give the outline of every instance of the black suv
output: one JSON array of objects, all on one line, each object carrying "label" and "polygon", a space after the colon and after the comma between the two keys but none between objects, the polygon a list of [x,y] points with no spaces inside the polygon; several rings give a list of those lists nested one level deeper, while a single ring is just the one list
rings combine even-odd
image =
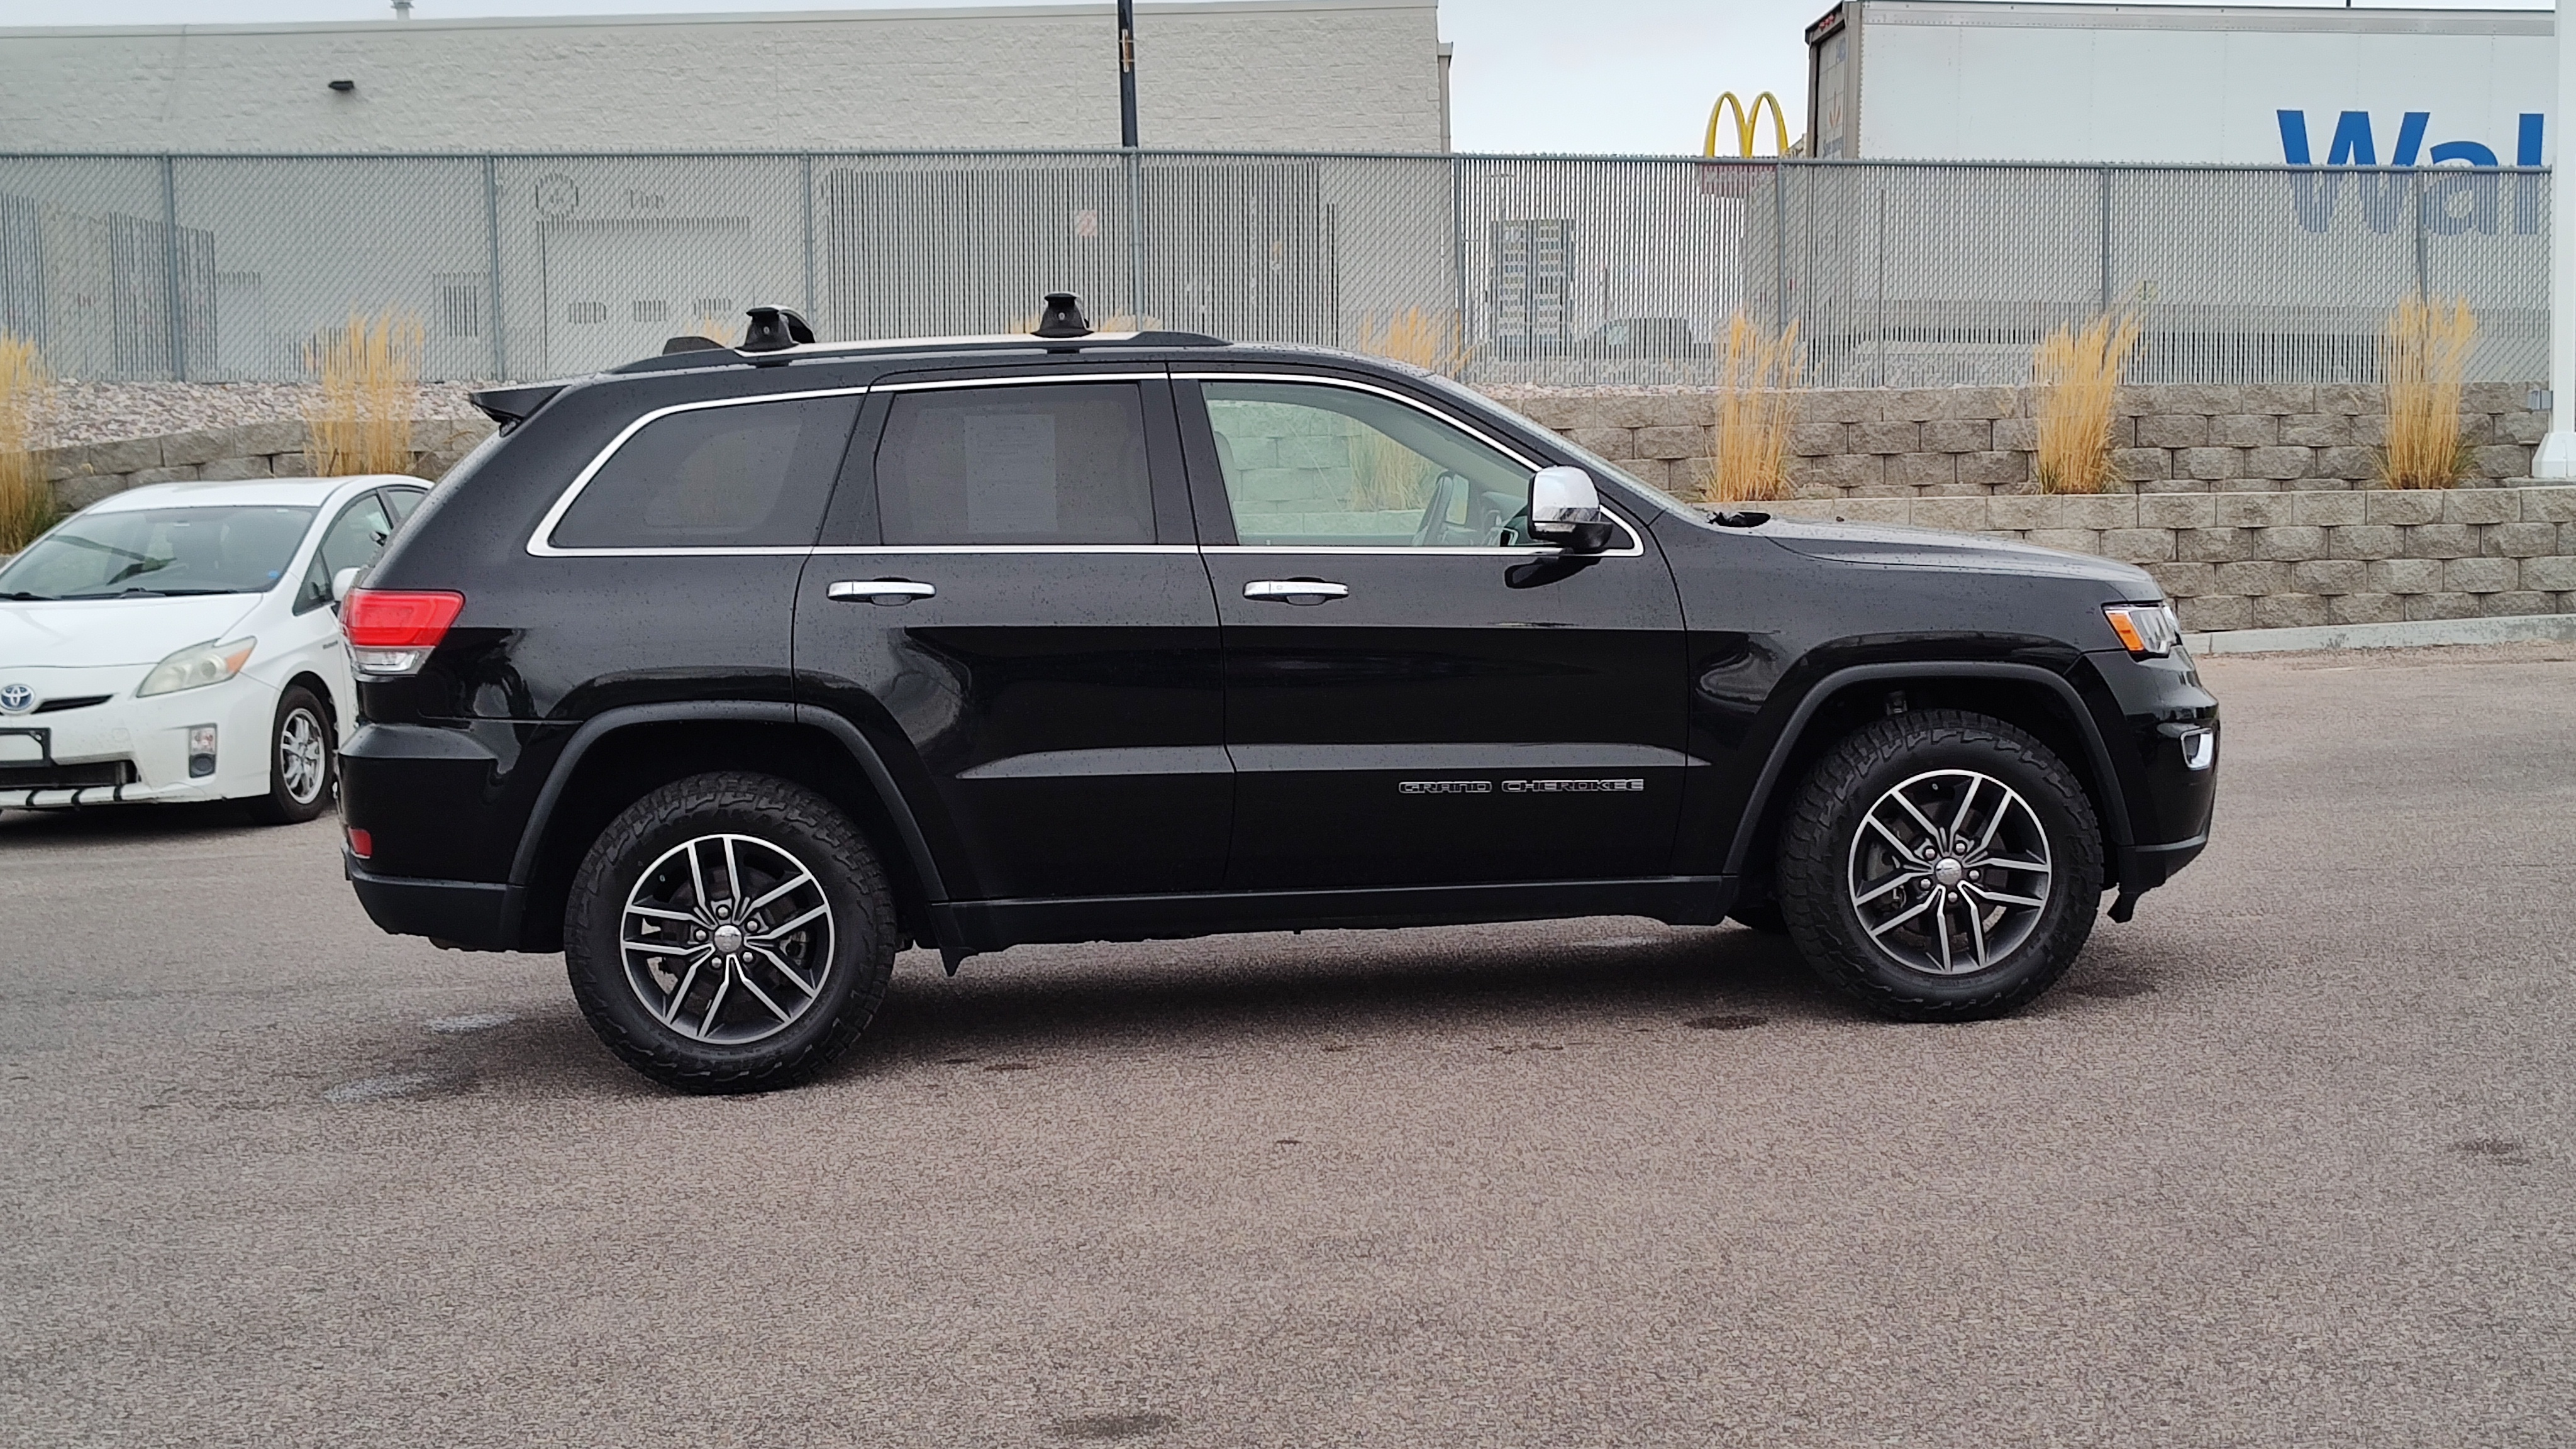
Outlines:
[{"label": "black suv", "polygon": [[693,1091],[775,1087],[832,1061],[868,1023],[902,946],[936,946],[948,964],[1022,943],[1617,915],[1785,932],[1824,980],[1878,1012],[1918,1021],[1994,1015],[2032,999],[2070,966],[2111,888],[2114,920],[2201,850],[2213,811],[2217,717],[2153,580],[2130,566],[1977,537],[1717,513],[1675,499],[1458,385],[1374,359],[1171,332],[1097,333],[1058,298],[1037,335],[817,346],[794,314],[759,308],[743,347],[679,350],[584,379],[479,393],[502,431],[439,485],[342,608],[365,720],[343,753],[347,875],[378,925],[470,949],[565,952],[575,993],[602,1040],[644,1074]]}]

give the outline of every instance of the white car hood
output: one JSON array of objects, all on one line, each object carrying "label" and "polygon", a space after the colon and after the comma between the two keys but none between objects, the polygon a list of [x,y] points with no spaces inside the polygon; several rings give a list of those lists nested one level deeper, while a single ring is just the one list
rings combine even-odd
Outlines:
[{"label": "white car hood", "polygon": [[47,602],[0,602],[0,672],[15,667],[59,667],[148,666],[193,643],[228,640],[264,596],[240,594]]}]

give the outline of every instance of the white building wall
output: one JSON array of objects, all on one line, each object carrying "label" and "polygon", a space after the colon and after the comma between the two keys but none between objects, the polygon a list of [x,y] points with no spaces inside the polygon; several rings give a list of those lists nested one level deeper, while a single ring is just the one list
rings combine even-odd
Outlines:
[{"label": "white building wall", "polygon": [[[1119,139],[1113,8],[1102,4],[970,9],[74,29],[0,29],[0,149],[12,152],[205,152],[574,151],[1023,148],[1115,146]],[[1137,6],[1140,140],[1152,149],[1442,150],[1446,131],[1435,0],[1242,0]],[[335,78],[357,83],[346,95],[327,88]]]},{"label": "white building wall", "polygon": [[[2431,116],[2415,164],[2426,164],[2433,146],[2462,140],[2484,146],[2507,166],[2516,159],[2520,116],[2554,111],[2553,15],[2545,11],[2433,11],[1960,3],[1951,0],[1867,0],[1862,8],[1858,156],[1871,159],[2280,165],[2285,161],[2280,111],[2302,112],[2314,162],[2324,163],[2342,112],[2369,113],[2379,162],[2390,165],[2406,112]],[[2547,155],[2555,157],[2557,118],[2549,117]]]}]

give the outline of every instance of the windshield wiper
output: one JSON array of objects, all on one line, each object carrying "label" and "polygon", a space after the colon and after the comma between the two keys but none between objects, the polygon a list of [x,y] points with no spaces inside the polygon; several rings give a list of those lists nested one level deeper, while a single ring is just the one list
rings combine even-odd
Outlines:
[{"label": "windshield wiper", "polygon": [[0,595],[0,600],[17,601],[58,601],[56,596],[46,595],[21,590]]},{"label": "windshield wiper", "polygon": [[131,597],[171,597],[225,595],[239,592],[233,589],[219,588],[152,588],[141,586],[130,586],[120,591],[84,593],[60,596],[64,599],[107,599]]}]

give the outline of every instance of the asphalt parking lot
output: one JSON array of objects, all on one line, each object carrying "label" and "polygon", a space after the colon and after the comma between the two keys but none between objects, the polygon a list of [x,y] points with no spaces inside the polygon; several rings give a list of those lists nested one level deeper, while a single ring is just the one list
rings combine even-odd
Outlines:
[{"label": "asphalt parking lot", "polygon": [[2576,1442],[2576,649],[2530,647],[2213,661],[2205,671],[2229,712],[2220,834],[2202,863],[2095,942],[2061,989],[2018,1019],[1961,1027],[1885,1026],[1824,999],[1778,942],[1735,928],[1676,930],[1636,920],[1008,952],[950,978],[916,952],[861,1050],[822,1084],[765,1098],[688,1100],[628,1074],[587,1033],[553,958],[453,955],[374,932],[339,879],[331,824],[258,831],[215,814],[0,818],[0,1440],[16,1445],[1667,1445],[2543,1445]]}]

